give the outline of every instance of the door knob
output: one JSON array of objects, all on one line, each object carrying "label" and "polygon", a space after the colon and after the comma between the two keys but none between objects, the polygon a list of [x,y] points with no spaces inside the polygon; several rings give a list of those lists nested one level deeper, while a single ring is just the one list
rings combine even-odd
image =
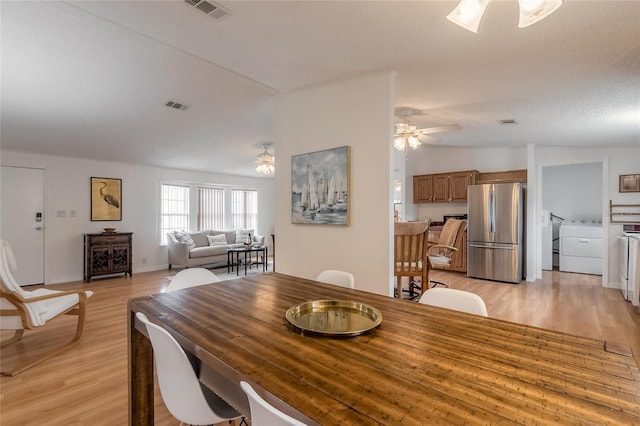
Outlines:
[{"label": "door knob", "polygon": [[38,230],[42,230],[42,227],[40,226],[38,226],[34,229]]}]

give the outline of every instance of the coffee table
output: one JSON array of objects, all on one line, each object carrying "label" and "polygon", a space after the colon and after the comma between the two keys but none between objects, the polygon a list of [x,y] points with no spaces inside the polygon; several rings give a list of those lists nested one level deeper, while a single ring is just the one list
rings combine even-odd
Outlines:
[{"label": "coffee table", "polygon": [[[243,253],[244,257],[243,263],[245,271],[244,275],[247,276],[247,265],[262,265],[263,269],[263,273],[267,271],[267,260],[268,250],[267,246],[252,246],[248,247],[241,247],[231,248],[227,250],[227,264],[228,272],[232,272],[235,266],[237,276],[239,276],[240,262],[241,256]],[[252,253],[256,254],[254,262],[252,259]],[[262,255],[262,259],[260,259],[260,254]]]}]

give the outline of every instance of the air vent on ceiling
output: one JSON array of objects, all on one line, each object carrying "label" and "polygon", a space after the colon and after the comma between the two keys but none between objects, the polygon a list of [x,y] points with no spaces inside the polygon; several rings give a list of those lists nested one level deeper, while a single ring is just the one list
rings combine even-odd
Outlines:
[{"label": "air vent on ceiling", "polygon": [[504,120],[499,120],[499,123],[503,125],[515,125],[518,123],[513,119],[502,119]]},{"label": "air vent on ceiling", "polygon": [[183,111],[185,111],[190,108],[190,105],[184,104],[184,103],[172,100],[168,100],[165,105],[166,106],[170,108],[177,109]]},{"label": "air vent on ceiling", "polygon": [[229,10],[216,3],[210,1],[200,0],[183,0],[186,4],[197,9],[211,17],[217,20],[220,20],[227,16],[230,12]]}]

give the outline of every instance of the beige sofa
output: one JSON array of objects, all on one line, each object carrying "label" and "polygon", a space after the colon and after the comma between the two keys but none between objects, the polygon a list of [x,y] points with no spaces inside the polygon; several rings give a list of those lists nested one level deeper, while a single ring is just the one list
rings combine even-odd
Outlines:
[{"label": "beige sofa", "polygon": [[213,264],[222,266],[227,264],[227,249],[234,247],[241,247],[250,237],[252,245],[259,246],[264,244],[264,236],[259,236],[255,235],[253,230],[248,229],[246,230],[208,230],[196,232],[176,231],[167,233],[168,249],[168,266],[171,270],[173,266],[182,267],[189,267]]}]

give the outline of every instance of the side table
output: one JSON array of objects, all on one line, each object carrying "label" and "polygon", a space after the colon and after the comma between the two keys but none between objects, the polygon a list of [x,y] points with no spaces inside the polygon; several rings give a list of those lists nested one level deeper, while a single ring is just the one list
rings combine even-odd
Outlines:
[{"label": "side table", "polygon": [[[227,264],[228,272],[232,272],[235,266],[237,276],[239,276],[240,260],[241,253],[245,255],[243,260],[245,272],[245,277],[247,274],[247,265],[263,265],[263,272],[267,272],[268,250],[267,246],[252,246],[248,248],[244,247],[231,248],[227,250]],[[256,258],[255,263],[252,259],[252,253],[256,253]],[[262,260],[258,260],[261,253],[262,255]]]}]

